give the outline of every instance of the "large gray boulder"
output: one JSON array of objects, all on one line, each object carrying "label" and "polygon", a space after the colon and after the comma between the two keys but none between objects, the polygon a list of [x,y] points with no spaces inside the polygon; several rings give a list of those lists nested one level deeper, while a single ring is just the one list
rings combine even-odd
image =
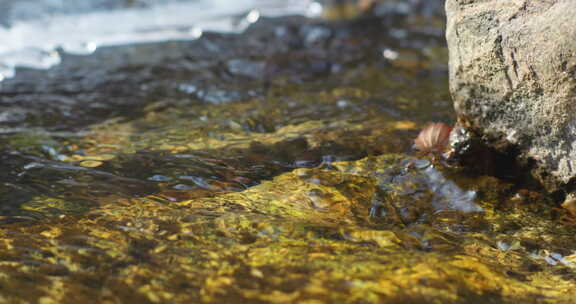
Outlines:
[{"label": "large gray boulder", "polygon": [[550,190],[564,189],[573,192],[576,170],[576,0],[446,0],[447,20],[447,38],[450,55],[450,87],[458,117],[458,124],[479,135],[494,148],[501,151],[517,151],[517,160]]}]

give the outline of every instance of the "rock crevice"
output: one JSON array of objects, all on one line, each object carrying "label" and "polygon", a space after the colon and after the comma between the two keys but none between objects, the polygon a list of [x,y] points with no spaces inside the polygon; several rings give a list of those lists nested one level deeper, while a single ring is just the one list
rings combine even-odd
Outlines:
[{"label": "rock crevice", "polygon": [[504,1],[486,0],[447,0],[447,37],[450,54],[450,87],[459,121],[466,121],[466,127],[481,135],[491,146],[502,149],[514,146],[519,152],[519,162],[534,164],[532,174],[550,190],[558,190],[569,184],[576,176],[576,121],[576,38],[576,5],[570,0],[531,1],[527,0]]}]

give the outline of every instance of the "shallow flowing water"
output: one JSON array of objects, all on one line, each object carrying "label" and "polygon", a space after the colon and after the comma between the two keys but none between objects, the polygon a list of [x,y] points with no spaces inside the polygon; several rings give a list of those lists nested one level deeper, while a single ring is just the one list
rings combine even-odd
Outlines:
[{"label": "shallow flowing water", "polygon": [[[495,177],[467,168],[447,166],[433,157],[414,154],[411,144],[421,128],[431,121],[454,122],[449,93],[441,2],[387,1],[374,10],[375,16],[348,20],[309,19],[302,17],[259,18],[240,33],[205,33],[193,39],[99,47],[91,55],[62,54],[61,63],[47,70],[21,69],[0,87],[0,143],[2,150],[0,157],[0,273],[1,301],[9,303],[492,303],[574,303],[575,256],[574,228],[564,210],[555,209],[553,198],[508,176]],[[324,16],[346,17],[351,9],[337,6],[324,12]]]}]

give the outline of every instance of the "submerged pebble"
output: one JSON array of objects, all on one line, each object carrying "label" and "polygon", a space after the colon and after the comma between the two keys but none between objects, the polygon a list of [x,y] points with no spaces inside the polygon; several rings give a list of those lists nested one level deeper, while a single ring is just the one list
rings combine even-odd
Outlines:
[{"label": "submerged pebble", "polygon": [[[461,230],[466,228],[461,226],[460,217],[481,213],[485,210],[476,201],[477,194],[475,190],[464,189],[448,178],[438,169],[431,165],[430,160],[420,159],[397,159],[393,165],[387,157],[376,158],[366,159],[356,168],[347,167],[340,164],[335,165],[341,170],[369,176],[375,180],[382,196],[378,199],[374,199],[369,214],[373,217],[386,214],[391,220],[396,214],[403,224],[431,223],[441,219],[445,222],[453,223],[455,229]],[[380,168],[374,171],[369,169],[374,167]],[[407,170],[407,166],[412,168]]]}]

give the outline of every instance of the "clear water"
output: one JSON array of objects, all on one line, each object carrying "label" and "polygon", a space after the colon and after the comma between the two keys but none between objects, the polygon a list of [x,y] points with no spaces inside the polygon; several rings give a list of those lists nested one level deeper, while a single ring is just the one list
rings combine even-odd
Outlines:
[{"label": "clear water", "polygon": [[[574,219],[554,207],[552,199],[538,189],[525,188],[519,181],[484,175],[467,168],[447,166],[429,156],[414,155],[411,146],[419,131],[430,121],[453,122],[454,114],[448,90],[447,56],[442,15],[428,13],[441,7],[443,1],[382,1],[377,17],[332,21],[298,18],[261,18],[265,14],[307,11],[308,2],[253,1],[177,2],[156,6],[151,2],[90,1],[112,11],[98,13],[93,6],[54,0],[35,11],[30,7],[10,11],[17,17],[6,33],[29,28],[35,39],[10,41],[11,52],[43,69],[18,69],[14,77],[3,80],[0,93],[0,303],[524,303],[575,303],[576,251]],[[324,12],[328,16],[345,16],[351,7],[337,6]],[[45,32],[40,24],[45,12],[55,10],[56,17],[47,19]],[[86,36],[68,29],[87,23]],[[249,25],[244,33],[210,33],[209,28],[235,32]],[[34,57],[43,46],[53,57]],[[206,17],[194,9],[202,7],[211,14]],[[55,49],[59,46],[80,56]],[[34,2],[16,1],[24,7]]]}]

